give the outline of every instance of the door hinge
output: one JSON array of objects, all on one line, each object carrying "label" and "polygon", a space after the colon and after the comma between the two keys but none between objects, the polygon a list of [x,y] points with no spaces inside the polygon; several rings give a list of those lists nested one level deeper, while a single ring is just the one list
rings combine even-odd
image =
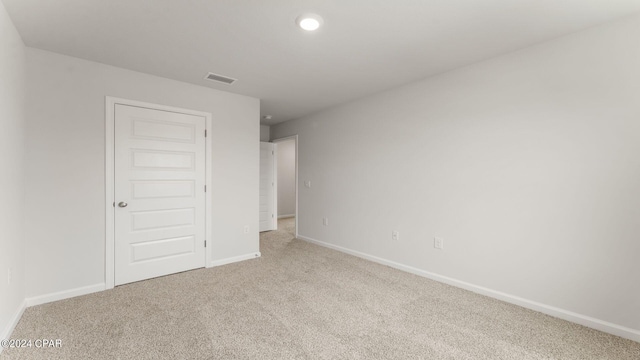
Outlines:
[{"label": "door hinge", "polygon": [[115,202],[113,202],[112,206],[115,207]]},{"label": "door hinge", "polygon": [[272,218],[274,218],[274,214],[272,214]]},{"label": "door hinge", "polygon": [[272,149],[272,155],[274,155],[274,151]]},{"label": "door hinge", "polygon": [[204,192],[206,192],[206,185],[204,185]]},{"label": "door hinge", "polygon": [[207,131],[205,128],[204,133],[204,137],[207,137]]},{"label": "door hinge", "polygon": [[205,239],[204,244],[205,249],[207,246],[207,242]]}]

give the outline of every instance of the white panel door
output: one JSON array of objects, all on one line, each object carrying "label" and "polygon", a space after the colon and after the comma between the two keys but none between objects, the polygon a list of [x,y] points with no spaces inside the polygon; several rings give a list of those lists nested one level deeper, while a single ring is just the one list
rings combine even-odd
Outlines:
[{"label": "white panel door", "polygon": [[118,285],[206,266],[205,265],[205,117],[126,105],[116,104],[115,109],[115,251],[115,285]]},{"label": "white panel door", "polygon": [[275,159],[276,143],[260,142],[260,178],[259,229],[260,232],[277,229],[275,213],[276,215],[275,176]]}]

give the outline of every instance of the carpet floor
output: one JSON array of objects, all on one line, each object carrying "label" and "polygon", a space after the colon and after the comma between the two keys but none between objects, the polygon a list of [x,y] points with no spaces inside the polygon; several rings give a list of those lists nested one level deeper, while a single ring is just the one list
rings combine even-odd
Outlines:
[{"label": "carpet floor", "polygon": [[261,258],[214,268],[196,270],[116,287],[111,290],[28,308],[13,333],[12,339],[62,339],[62,348],[8,348],[0,355],[0,359],[457,359],[640,359],[640,344],[542,314],[298,240],[293,237],[293,218],[280,221],[280,230],[261,234]]}]

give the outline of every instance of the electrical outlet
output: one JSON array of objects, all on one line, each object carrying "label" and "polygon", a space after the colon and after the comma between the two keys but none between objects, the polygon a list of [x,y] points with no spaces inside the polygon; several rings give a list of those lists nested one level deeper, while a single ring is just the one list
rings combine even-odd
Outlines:
[{"label": "electrical outlet", "polygon": [[434,237],[434,248],[441,250],[443,249],[444,241],[444,239],[438,237]]},{"label": "electrical outlet", "polygon": [[243,231],[244,229],[244,234],[249,234],[250,232],[250,227],[248,226],[244,226]]},{"label": "electrical outlet", "polygon": [[10,285],[12,284],[12,269],[10,266],[7,270],[7,284]]},{"label": "electrical outlet", "polygon": [[400,236],[399,231],[393,231],[392,234],[392,240],[395,241],[399,241]]},{"label": "electrical outlet", "polygon": [[329,225],[329,221],[328,218],[323,218],[323,224],[324,226],[328,226]]},{"label": "electrical outlet", "polygon": [[304,183],[305,187],[310,188],[311,188],[311,182],[310,180],[306,180]]}]

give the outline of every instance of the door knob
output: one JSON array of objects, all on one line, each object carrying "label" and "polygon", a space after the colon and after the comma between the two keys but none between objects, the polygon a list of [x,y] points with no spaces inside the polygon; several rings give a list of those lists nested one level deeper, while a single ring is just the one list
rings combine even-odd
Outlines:
[{"label": "door knob", "polygon": [[119,207],[123,208],[128,206],[129,205],[125,202],[119,202],[118,205]]}]

